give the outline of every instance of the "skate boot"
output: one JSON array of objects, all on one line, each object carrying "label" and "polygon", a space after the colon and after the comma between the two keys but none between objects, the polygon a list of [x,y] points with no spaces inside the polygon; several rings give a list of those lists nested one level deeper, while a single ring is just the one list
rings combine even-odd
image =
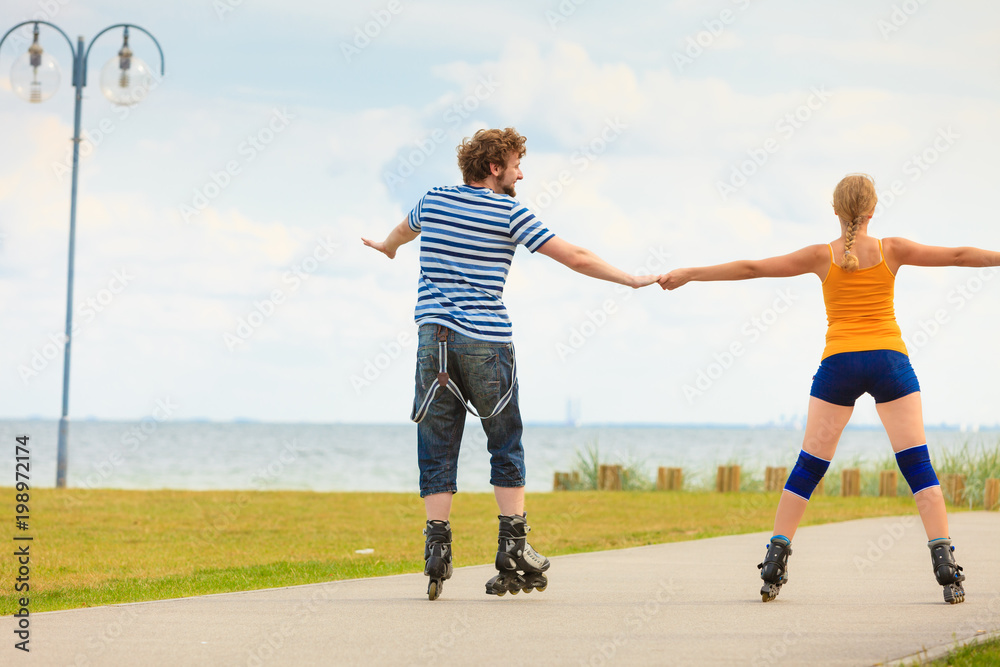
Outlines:
[{"label": "skate boot", "polygon": [[767,602],[776,598],[782,585],[788,582],[788,558],[791,554],[790,541],[782,536],[775,536],[770,541],[764,561],[757,566],[761,571],[761,578],[765,582],[761,589],[762,602]]},{"label": "skate boot", "polygon": [[429,600],[434,600],[438,598],[443,588],[443,582],[451,577],[453,572],[452,559],[452,535],[449,521],[428,520],[423,532],[426,537],[425,550],[425,565],[424,574],[430,578],[427,593]]},{"label": "skate boot", "polygon": [[530,528],[526,523],[526,517],[517,515],[509,516],[499,515],[498,550],[495,565],[499,573],[486,584],[486,594],[502,596],[506,593],[516,594],[523,589],[528,594],[534,589],[544,591],[547,586],[547,578],[543,573],[551,566],[548,559],[535,551],[525,539]]},{"label": "skate boot", "polygon": [[939,584],[943,586],[943,594],[945,602],[952,604],[957,604],[963,602],[965,593],[962,584],[966,577],[962,572],[963,568],[957,565],[953,555],[954,548],[949,538],[942,538],[927,542],[931,552],[932,562],[936,578]]}]

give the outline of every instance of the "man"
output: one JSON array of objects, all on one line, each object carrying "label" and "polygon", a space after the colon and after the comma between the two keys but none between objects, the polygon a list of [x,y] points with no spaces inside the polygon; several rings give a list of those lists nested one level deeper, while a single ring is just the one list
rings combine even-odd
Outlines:
[{"label": "man", "polygon": [[487,583],[487,593],[496,595],[523,590],[544,590],[549,560],[527,545],[524,506],[525,469],[511,325],[501,297],[517,244],[547,256],[584,275],[636,288],[656,283],[658,275],[633,276],[608,264],[590,251],[559,239],[515,199],[515,185],[523,176],[520,166],[527,140],[512,128],[481,130],[457,148],[464,185],[431,189],[382,243],[362,238],[364,243],[393,259],[398,248],[421,235],[419,291],[414,315],[419,329],[413,421],[417,421],[420,488],[426,510],[425,572],[430,578],[427,596],[433,601],[452,572],[450,513],[453,494],[457,492],[456,471],[468,400],[482,421],[491,458],[491,480],[500,512],[497,563],[499,574]]}]

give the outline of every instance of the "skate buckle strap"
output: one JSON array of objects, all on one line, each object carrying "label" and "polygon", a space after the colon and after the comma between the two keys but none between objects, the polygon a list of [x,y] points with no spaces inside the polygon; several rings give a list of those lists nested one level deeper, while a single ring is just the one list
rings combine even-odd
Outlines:
[{"label": "skate buckle strap", "polygon": [[511,344],[512,362],[511,384],[507,392],[501,397],[491,413],[487,416],[480,415],[476,409],[467,401],[456,383],[450,379],[447,369],[447,328],[438,325],[439,367],[436,383],[432,384],[419,407],[416,407],[411,417],[411,421],[419,424],[425,417],[431,404],[437,395],[439,389],[446,389],[453,394],[467,411],[475,417],[481,419],[489,419],[500,413],[511,401],[517,380],[516,371],[516,357],[514,353],[513,344]]}]

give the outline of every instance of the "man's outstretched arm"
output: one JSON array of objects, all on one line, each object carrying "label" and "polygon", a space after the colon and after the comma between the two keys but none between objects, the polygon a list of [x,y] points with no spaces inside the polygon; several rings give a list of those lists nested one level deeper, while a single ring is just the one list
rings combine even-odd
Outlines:
[{"label": "man's outstretched arm", "polygon": [[400,246],[416,239],[419,233],[410,229],[407,218],[403,218],[405,219],[393,229],[384,241],[373,241],[362,237],[362,240],[365,245],[381,252],[391,259],[395,257],[396,252]]},{"label": "man's outstretched arm", "polygon": [[577,272],[592,277],[636,288],[646,286],[656,282],[659,276],[655,275],[635,276],[616,268],[600,258],[593,252],[582,247],[571,244],[558,237],[554,237],[542,245],[537,252],[549,257]]}]

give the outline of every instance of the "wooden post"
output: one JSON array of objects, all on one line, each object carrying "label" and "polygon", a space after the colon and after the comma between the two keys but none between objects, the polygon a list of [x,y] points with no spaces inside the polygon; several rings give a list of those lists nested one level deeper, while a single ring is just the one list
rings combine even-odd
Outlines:
[{"label": "wooden post", "polygon": [[1000,479],[991,478],[985,481],[984,492],[984,509],[989,510],[995,510],[1000,509]]},{"label": "wooden post", "polygon": [[678,491],[682,489],[683,481],[683,472],[681,468],[677,468],[659,467],[657,475],[657,490],[666,491]]},{"label": "wooden post", "polygon": [[571,473],[561,472],[554,472],[553,491],[567,491],[578,487],[579,483],[579,472],[575,471]]},{"label": "wooden post", "polygon": [[599,490],[614,491],[620,491],[622,488],[622,465],[604,465],[602,464],[599,469]]},{"label": "wooden post", "polygon": [[732,465],[730,466],[719,466],[717,470],[717,479],[716,488],[717,492],[738,492],[740,488],[740,480],[741,470],[739,465]]},{"label": "wooden post", "polygon": [[879,493],[879,497],[895,497],[897,494],[897,472],[894,470],[889,470],[880,472]]},{"label": "wooden post", "polygon": [[965,487],[964,476],[960,474],[946,474],[941,476],[941,486],[946,500],[951,502],[954,505],[960,505],[964,504],[964,493]]},{"label": "wooden post", "polygon": [[765,492],[781,491],[788,476],[786,467],[767,467],[765,471]]},{"label": "wooden post", "polygon": [[841,494],[843,497],[856,496],[860,496],[860,469],[843,469],[842,474]]}]

